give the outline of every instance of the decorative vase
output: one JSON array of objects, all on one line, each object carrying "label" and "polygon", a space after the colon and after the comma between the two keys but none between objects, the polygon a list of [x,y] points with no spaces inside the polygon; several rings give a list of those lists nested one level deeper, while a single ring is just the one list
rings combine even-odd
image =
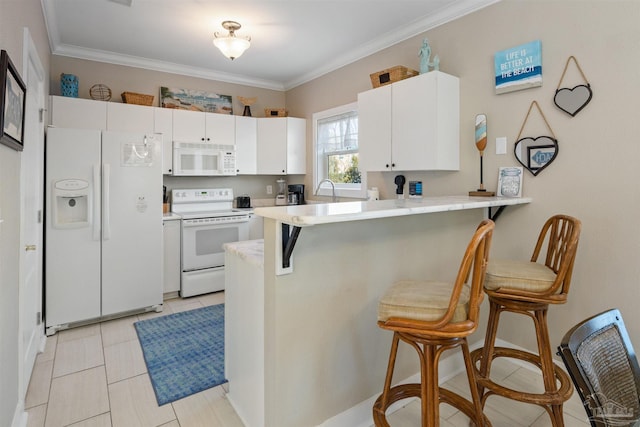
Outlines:
[{"label": "decorative vase", "polygon": [[66,74],[62,73],[60,77],[61,91],[62,96],[68,97],[72,97],[77,98],[78,96],[78,89],[79,81],[77,76],[70,74]]}]

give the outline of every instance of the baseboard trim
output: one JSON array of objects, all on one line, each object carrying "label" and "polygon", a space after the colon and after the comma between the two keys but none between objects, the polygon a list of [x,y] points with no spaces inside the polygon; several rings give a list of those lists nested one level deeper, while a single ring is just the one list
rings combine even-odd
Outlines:
[{"label": "baseboard trim", "polygon": [[16,406],[16,408],[11,426],[12,427],[27,427],[28,413],[24,409],[24,400],[20,400]]}]

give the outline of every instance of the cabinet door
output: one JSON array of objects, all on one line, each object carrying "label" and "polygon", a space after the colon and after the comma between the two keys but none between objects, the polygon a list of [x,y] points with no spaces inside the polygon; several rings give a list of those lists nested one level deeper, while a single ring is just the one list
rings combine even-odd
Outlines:
[{"label": "cabinet door", "polygon": [[249,220],[249,232],[248,239],[251,240],[260,239],[264,238],[264,218],[258,215],[252,214]]},{"label": "cabinet door", "polygon": [[163,259],[164,263],[163,268],[163,293],[176,292],[180,290],[180,279],[181,275],[180,256],[180,220],[167,220],[163,222],[163,236],[164,254]]},{"label": "cabinet door", "polygon": [[206,142],[205,119],[206,113],[193,111],[181,110],[173,110],[173,140],[180,142]]},{"label": "cabinet door", "polygon": [[154,133],[154,112],[152,107],[130,104],[109,102],[107,105],[107,130],[114,131],[133,132]]},{"label": "cabinet door", "polygon": [[253,117],[236,116],[235,120],[236,136],[236,158],[237,174],[242,175],[255,175],[257,172],[257,119]]},{"label": "cabinet door", "polygon": [[296,118],[287,118],[287,165],[286,174],[306,174],[306,119]]},{"label": "cabinet door", "polygon": [[163,161],[163,174],[172,174],[172,163],[173,155],[172,151],[173,135],[173,119],[172,114],[174,110],[166,108],[153,107],[154,113],[154,132],[159,133],[163,135],[163,148],[162,152],[163,156],[162,163]]},{"label": "cabinet door", "polygon": [[459,87],[457,77],[434,71],[393,84],[392,101],[392,157],[395,169],[404,171],[419,170],[459,170]]},{"label": "cabinet door", "polygon": [[364,171],[384,171],[392,169],[391,144],[391,84],[383,87],[363,92],[358,94],[358,122],[359,168]]},{"label": "cabinet door", "polygon": [[83,129],[105,130],[107,126],[107,102],[75,98],[56,96],[50,96],[51,125],[57,127]]},{"label": "cabinet door", "polygon": [[209,113],[205,113],[206,131],[206,137],[208,142],[223,145],[235,145],[235,116],[227,114]]},{"label": "cabinet door", "polygon": [[258,118],[258,123],[257,128],[258,132],[257,155],[257,170],[258,174],[267,175],[279,175],[286,174],[287,154],[286,133],[287,135],[287,123],[286,118]]}]

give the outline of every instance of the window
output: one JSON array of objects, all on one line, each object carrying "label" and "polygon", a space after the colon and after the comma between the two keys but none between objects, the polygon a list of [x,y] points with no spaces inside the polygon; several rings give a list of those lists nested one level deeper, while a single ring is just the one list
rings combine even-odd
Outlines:
[{"label": "window", "polygon": [[[353,103],[314,114],[313,119],[315,156],[314,169],[314,191],[323,180],[329,179],[334,183],[336,195],[341,197],[364,198],[366,189],[365,174],[361,173],[358,167],[358,120],[357,103]],[[332,196],[331,184],[324,181],[317,194],[324,196]]]}]

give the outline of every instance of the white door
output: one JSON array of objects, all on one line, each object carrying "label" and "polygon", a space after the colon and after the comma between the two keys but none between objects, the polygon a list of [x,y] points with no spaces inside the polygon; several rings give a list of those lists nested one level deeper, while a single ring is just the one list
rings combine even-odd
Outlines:
[{"label": "white door", "polygon": [[139,133],[102,132],[103,181],[102,308],[103,316],[162,304],[163,290],[163,278],[162,177],[162,138]]},{"label": "white door", "polygon": [[43,336],[42,317],[42,253],[43,231],[42,227],[43,201],[42,191],[44,143],[44,107],[45,103],[44,86],[44,72],[31,38],[25,28],[25,63],[23,69],[23,77],[27,87],[26,96],[24,147],[21,158],[21,242],[19,299],[20,303],[20,361],[21,365],[20,388],[21,396],[25,396],[36,357]]}]

